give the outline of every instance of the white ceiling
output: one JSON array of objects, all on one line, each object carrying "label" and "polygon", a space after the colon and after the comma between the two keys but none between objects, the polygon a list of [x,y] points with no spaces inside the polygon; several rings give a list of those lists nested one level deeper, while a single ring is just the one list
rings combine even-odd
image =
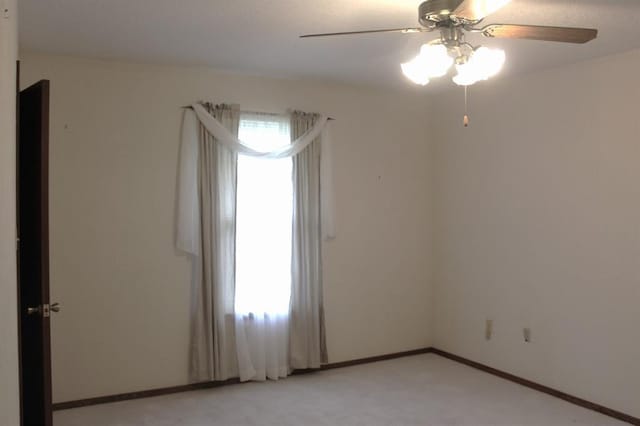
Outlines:
[{"label": "white ceiling", "polygon": [[[415,56],[421,43],[437,37],[434,33],[412,34],[377,34],[316,39],[299,39],[298,34],[417,26],[417,10],[420,0],[73,0],[20,0],[20,43],[23,50],[156,63],[205,65],[224,70],[251,74],[298,78],[308,78],[396,87],[413,87],[401,74],[399,64]],[[591,27],[600,29],[598,39],[585,45],[578,45],[521,40],[491,40],[475,35],[467,40],[504,48],[508,54],[504,74],[528,72],[640,47],[640,0],[514,0],[505,8],[486,19],[484,23],[513,23]],[[450,78],[434,86],[451,85]]]}]

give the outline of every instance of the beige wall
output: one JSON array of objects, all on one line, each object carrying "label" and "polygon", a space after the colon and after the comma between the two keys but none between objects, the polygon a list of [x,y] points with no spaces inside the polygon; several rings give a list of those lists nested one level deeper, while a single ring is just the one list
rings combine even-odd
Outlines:
[{"label": "beige wall", "polygon": [[0,425],[15,426],[19,424],[18,352],[17,327],[16,260],[15,254],[16,228],[15,160],[16,156],[15,145],[16,118],[15,109],[17,42],[17,0],[10,0],[7,4],[9,18],[0,17]]},{"label": "beige wall", "polygon": [[325,291],[329,357],[334,362],[430,346],[430,232],[429,147],[424,127],[427,110],[423,96],[332,84],[226,75],[205,69],[136,65],[27,54],[23,56],[23,81],[25,85],[42,78],[51,79],[51,301],[59,301],[64,309],[52,321],[54,392],[55,402],[187,383],[189,300],[189,270],[187,261],[173,250],[173,230],[176,172],[181,106],[198,99],[240,103],[244,109],[283,112],[289,107],[326,113],[336,118],[333,127],[338,236],[325,249]]},{"label": "beige wall", "polygon": [[[640,84],[640,50],[632,52],[514,79],[489,82],[471,88],[470,128],[461,127],[462,108],[459,93],[446,94],[433,122],[437,142],[434,148],[434,251],[436,318],[435,346],[563,391],[640,417],[640,245]],[[487,318],[494,319],[495,335],[491,341],[484,341],[484,323]],[[531,327],[533,341],[527,344],[523,342],[522,327]]]}]

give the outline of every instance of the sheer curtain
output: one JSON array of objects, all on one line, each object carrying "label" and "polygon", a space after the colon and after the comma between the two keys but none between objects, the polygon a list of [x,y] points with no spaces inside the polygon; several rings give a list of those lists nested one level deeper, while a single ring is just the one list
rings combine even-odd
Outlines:
[{"label": "sheer curtain", "polygon": [[[291,283],[292,193],[292,158],[268,159],[252,157],[240,154],[238,160],[236,262],[236,291],[235,306],[236,344],[240,377],[241,381],[275,379],[288,375],[288,317]],[[240,118],[238,138],[247,146],[257,151],[268,152],[290,144],[289,118],[283,116],[242,112]]]}]

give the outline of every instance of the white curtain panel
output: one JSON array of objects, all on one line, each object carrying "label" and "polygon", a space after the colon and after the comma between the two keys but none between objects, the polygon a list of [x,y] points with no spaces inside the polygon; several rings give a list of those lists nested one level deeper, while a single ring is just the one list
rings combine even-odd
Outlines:
[{"label": "white curtain panel", "polygon": [[[293,216],[292,279],[290,306],[290,366],[294,369],[318,368],[327,361],[327,355],[324,320],[321,237],[321,180],[320,176],[321,166],[322,145],[320,140],[316,139],[297,155],[293,157],[293,183],[294,187]],[[319,118],[317,115],[294,112],[291,118],[291,128],[292,140],[308,132]]]},{"label": "white curtain panel", "polygon": [[[202,126],[196,125],[185,117],[181,150],[179,188],[179,210],[177,247],[191,255],[193,268],[192,285],[190,376],[191,382],[222,380],[237,376],[237,359],[235,355],[234,323],[235,269],[235,242],[237,154],[222,144]],[[208,113],[232,132],[237,134],[239,121],[239,107],[207,105]],[[183,238],[186,232],[192,234],[190,239]]]}]

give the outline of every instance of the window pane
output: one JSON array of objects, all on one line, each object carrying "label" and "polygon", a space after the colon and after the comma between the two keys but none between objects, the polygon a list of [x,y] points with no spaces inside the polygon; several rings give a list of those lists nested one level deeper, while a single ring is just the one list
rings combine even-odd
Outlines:
[{"label": "window pane", "polygon": [[[237,223],[236,252],[236,312],[242,314],[251,313],[288,313],[291,279],[292,201],[292,162],[290,158],[274,160],[259,159],[240,155],[238,161]],[[267,115],[243,114],[240,121],[239,140],[257,150],[267,151],[290,143],[289,123],[287,118]]]}]

